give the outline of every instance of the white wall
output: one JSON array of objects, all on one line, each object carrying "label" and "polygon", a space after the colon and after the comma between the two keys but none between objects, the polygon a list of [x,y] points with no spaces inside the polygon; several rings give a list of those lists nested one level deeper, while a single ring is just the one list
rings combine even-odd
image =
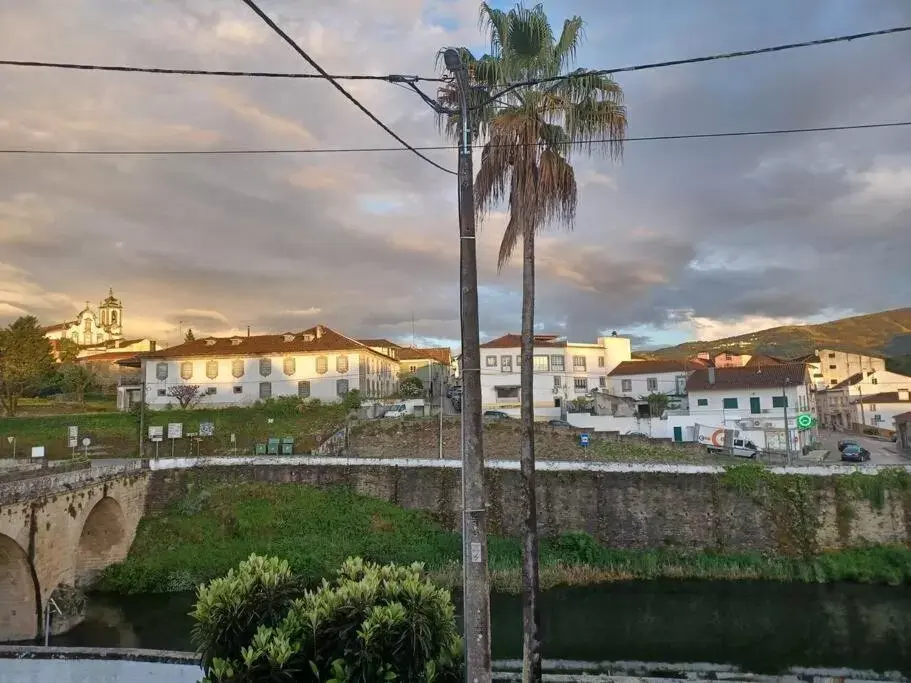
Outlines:
[{"label": "white wall", "polygon": [[[872,404],[868,403],[862,404],[858,403],[854,405],[855,415],[855,422],[866,426],[893,431],[895,430],[894,417],[899,414],[911,411],[911,402],[907,402],[880,403]],[[876,420],[877,415],[882,419]],[[860,408],[863,404],[863,410]]]},{"label": "white wall", "polygon": [[[645,373],[633,375],[613,376],[609,378],[611,393],[615,395],[629,397],[637,399],[650,393],[658,392],[673,395],[678,393],[678,377],[682,378],[682,386],[685,393],[686,375],[683,371],[660,373]],[[657,380],[657,389],[648,389],[649,379]],[[630,389],[624,390],[624,381],[629,382]]]},{"label": "white wall", "polygon": [[[271,384],[271,397],[298,396],[299,381],[310,381],[310,397],[329,402],[340,400],[337,380],[348,380],[348,390],[358,389],[367,395],[388,395],[396,389],[397,363],[371,354],[359,354],[355,352],[327,352],[316,354],[294,355],[294,373],[284,373],[284,356],[276,355],[257,357],[174,359],[158,361],[150,359],[145,362],[146,398],[149,407],[155,409],[178,405],[177,400],[167,395],[168,389],[176,385],[198,385],[203,394],[211,388],[215,388],[215,395],[203,395],[198,405],[219,407],[237,405],[250,405],[261,399],[260,383]],[[260,358],[270,358],[272,363],[271,373],[264,377],[260,372]],[[235,378],[232,373],[233,360],[243,360],[244,372],[243,377]],[[325,357],[329,366],[324,375],[316,372],[317,357]],[[188,379],[181,378],[181,367],[184,362],[192,364],[192,376]],[[214,379],[207,377],[207,365],[211,360],[217,363],[217,375]],[[167,365],[167,379],[159,380],[157,374],[159,362]],[[339,372],[338,357],[347,358],[347,370]],[[235,394],[235,386],[241,389]]]}]

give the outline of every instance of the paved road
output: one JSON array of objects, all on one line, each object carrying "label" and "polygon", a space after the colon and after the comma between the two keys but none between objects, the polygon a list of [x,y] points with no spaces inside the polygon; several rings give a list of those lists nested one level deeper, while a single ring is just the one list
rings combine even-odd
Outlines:
[{"label": "paved road", "polygon": [[871,453],[871,463],[894,465],[900,464],[911,465],[911,459],[898,454],[896,444],[891,442],[873,438],[866,436],[820,429],[819,434],[820,441],[830,452],[825,462],[835,461],[839,459],[837,448],[837,441],[845,439],[854,440]]}]

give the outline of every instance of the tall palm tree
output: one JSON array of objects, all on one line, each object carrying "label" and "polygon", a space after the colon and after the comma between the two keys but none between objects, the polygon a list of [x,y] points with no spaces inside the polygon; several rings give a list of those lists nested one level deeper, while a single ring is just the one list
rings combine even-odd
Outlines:
[{"label": "tall palm tree", "polygon": [[[535,276],[535,237],[538,232],[553,225],[572,229],[577,206],[577,185],[570,159],[575,152],[603,152],[613,159],[620,159],[627,123],[621,87],[608,77],[582,69],[567,72],[582,38],[583,20],[578,16],[565,20],[560,35],[556,37],[541,3],[529,9],[520,3],[508,11],[494,9],[484,1],[479,16],[490,38],[490,53],[476,59],[467,49],[460,50],[473,84],[468,102],[472,105],[471,128],[474,139],[485,143],[476,180],[476,209],[480,217],[505,201],[509,207],[509,217],[499,249],[498,268],[506,267],[522,240],[521,411],[521,470],[525,500],[523,555],[523,681],[541,681],[538,599],[539,583],[535,474],[533,376]],[[444,115],[440,122],[450,136],[457,138],[461,123],[456,115]],[[447,85],[439,93],[441,103],[457,110],[458,91]],[[513,88],[500,97],[491,98],[509,84],[563,76],[570,77]]]}]

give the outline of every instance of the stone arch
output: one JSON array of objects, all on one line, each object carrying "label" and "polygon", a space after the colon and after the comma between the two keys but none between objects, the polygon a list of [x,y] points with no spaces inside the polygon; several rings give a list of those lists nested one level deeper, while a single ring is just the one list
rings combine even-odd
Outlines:
[{"label": "stone arch", "polygon": [[10,537],[0,534],[0,642],[5,641],[30,640],[36,637],[40,619],[38,583],[33,568],[25,551]]},{"label": "stone arch", "polygon": [[126,520],[120,504],[112,497],[103,497],[92,509],[86,519],[76,549],[74,584],[78,587],[90,585],[104,568],[125,558],[129,548],[129,537]]}]

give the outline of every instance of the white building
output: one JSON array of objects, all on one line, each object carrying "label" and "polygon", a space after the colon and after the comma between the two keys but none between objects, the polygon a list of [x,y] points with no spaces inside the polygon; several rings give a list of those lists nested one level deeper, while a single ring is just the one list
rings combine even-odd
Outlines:
[{"label": "white building", "polygon": [[147,404],[155,410],[178,403],[170,393],[174,386],[198,385],[201,396],[199,406],[224,406],[250,405],[258,400],[288,396],[319,399],[325,402],[339,401],[350,390],[358,389],[368,398],[388,396],[397,390],[399,362],[321,324],[297,333],[223,338],[203,338],[141,356]]},{"label": "white building", "polygon": [[[554,335],[535,335],[534,358],[533,403],[538,416],[558,416],[565,404],[575,399],[589,395],[592,390],[608,388],[608,373],[619,364],[631,358],[630,339],[614,335],[607,337],[599,337],[596,343],[571,342]],[[507,334],[481,345],[481,383],[482,405],[483,409],[518,410],[520,398],[520,334]]]},{"label": "white building", "polygon": [[[861,399],[876,394],[907,390],[911,389],[911,377],[884,370],[859,372],[831,387],[817,392],[817,402],[820,424],[831,429],[842,430],[856,429],[858,425],[876,426],[865,422],[855,405]],[[884,424],[883,428],[891,430],[890,424]]]},{"label": "white building", "polygon": [[886,431],[890,434],[895,431],[894,418],[911,410],[911,392],[907,389],[900,389],[896,391],[883,392],[859,397],[853,401],[852,406],[854,417],[855,427],[859,425],[865,428],[873,428]]},{"label": "white building", "polygon": [[97,310],[93,310],[87,301],[85,307],[76,315],[75,319],[52,325],[44,328],[45,336],[51,340],[68,339],[81,346],[99,345],[123,338],[123,303],[113,295],[113,291],[109,289],[109,296],[99,304]]},{"label": "white building", "polygon": [[814,377],[815,382],[821,383],[828,387],[834,386],[858,373],[866,374],[870,372],[885,372],[885,358],[830,349],[818,349],[815,354],[818,359],[818,374],[822,377]]},{"label": "white building", "polygon": [[790,440],[790,452],[798,452],[817,437],[817,429],[801,430],[797,424],[797,415],[806,414],[816,417],[815,398],[811,389],[811,379],[805,363],[756,366],[697,369],[687,380],[690,417],[694,425],[719,426],[740,431],[761,448],[779,451],[787,450],[786,432]]},{"label": "white building", "polygon": [[697,369],[706,367],[701,361],[691,360],[632,360],[622,362],[608,373],[610,393],[615,396],[635,399],[642,405],[648,405],[644,399],[650,394],[663,393],[669,397],[668,410],[686,410],[688,406],[686,385],[688,376]]}]

